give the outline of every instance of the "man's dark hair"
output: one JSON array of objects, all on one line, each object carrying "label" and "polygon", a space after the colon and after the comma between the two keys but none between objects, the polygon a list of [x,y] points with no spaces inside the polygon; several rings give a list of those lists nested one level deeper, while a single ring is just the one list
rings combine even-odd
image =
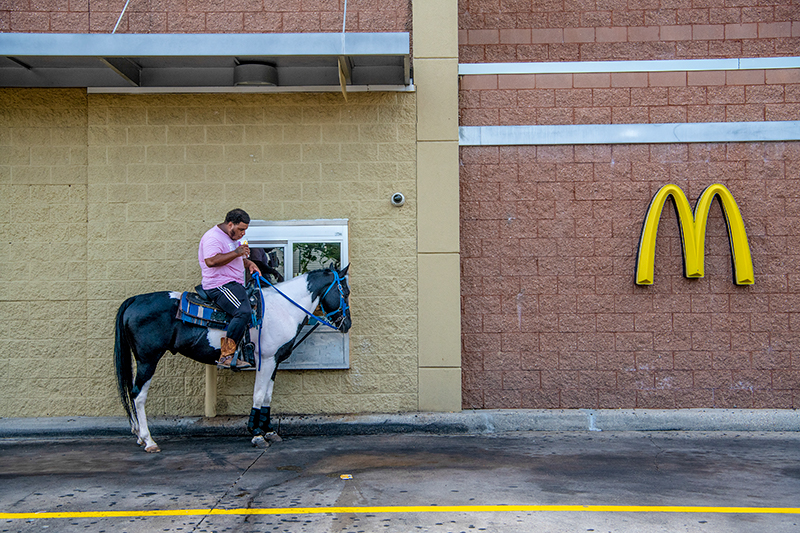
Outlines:
[{"label": "man's dark hair", "polygon": [[250,221],[250,216],[243,210],[238,208],[232,210],[227,213],[225,218],[224,223],[232,222],[237,225],[240,223],[244,223],[249,225]]}]

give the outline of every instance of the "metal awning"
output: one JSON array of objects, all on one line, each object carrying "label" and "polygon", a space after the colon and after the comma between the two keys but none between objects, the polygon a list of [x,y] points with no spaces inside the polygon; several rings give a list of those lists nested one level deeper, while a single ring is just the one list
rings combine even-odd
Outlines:
[{"label": "metal awning", "polygon": [[406,87],[410,85],[410,46],[409,33],[382,33],[222,34],[58,34],[0,33],[0,87],[77,87],[151,91],[192,90],[246,90],[276,88],[313,89],[326,88],[337,89],[344,80],[348,90],[368,86],[375,90],[385,87]]}]

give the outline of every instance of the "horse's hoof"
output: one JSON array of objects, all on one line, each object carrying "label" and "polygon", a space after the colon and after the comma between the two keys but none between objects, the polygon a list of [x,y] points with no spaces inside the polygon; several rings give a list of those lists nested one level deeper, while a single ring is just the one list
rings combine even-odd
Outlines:
[{"label": "horse's hoof", "polygon": [[275,443],[282,442],[282,439],[276,432],[272,431],[272,432],[267,433],[262,437],[266,440],[271,443]]},{"label": "horse's hoof", "polygon": [[145,451],[149,453],[157,453],[161,451],[160,447],[156,444],[155,444],[145,447]]},{"label": "horse's hoof", "polygon": [[270,444],[263,436],[259,435],[252,438],[251,442],[254,447],[255,447],[263,449],[269,448]]}]

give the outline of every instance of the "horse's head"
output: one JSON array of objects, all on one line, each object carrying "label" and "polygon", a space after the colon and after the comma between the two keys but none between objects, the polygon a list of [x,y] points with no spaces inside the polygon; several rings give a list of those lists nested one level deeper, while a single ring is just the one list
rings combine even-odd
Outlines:
[{"label": "horse's head", "polygon": [[329,283],[321,296],[320,305],[326,318],[333,324],[344,334],[350,329],[352,323],[350,315],[349,300],[350,291],[346,277],[349,265],[340,271],[332,266],[324,271],[324,274]]}]

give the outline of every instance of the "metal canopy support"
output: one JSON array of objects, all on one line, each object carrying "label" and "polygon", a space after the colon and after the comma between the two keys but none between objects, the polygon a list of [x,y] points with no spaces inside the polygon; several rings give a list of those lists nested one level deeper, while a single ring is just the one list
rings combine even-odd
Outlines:
[{"label": "metal canopy support", "polygon": [[132,61],[125,58],[102,58],[102,61],[106,63],[109,67],[126,80],[133,86],[140,86],[141,68]]},{"label": "metal canopy support", "polygon": [[405,87],[410,85],[410,41],[408,33],[349,33],[267,34],[34,34],[0,33],[0,87],[63,87],[160,89],[167,88],[234,88],[234,69],[238,64],[257,63],[272,66],[277,73],[277,87],[340,87],[339,70],[343,66],[347,85],[359,86]]},{"label": "metal canopy support", "polygon": [[31,66],[13,57],[7,57],[7,59],[19,65],[27,70],[31,70]]}]

